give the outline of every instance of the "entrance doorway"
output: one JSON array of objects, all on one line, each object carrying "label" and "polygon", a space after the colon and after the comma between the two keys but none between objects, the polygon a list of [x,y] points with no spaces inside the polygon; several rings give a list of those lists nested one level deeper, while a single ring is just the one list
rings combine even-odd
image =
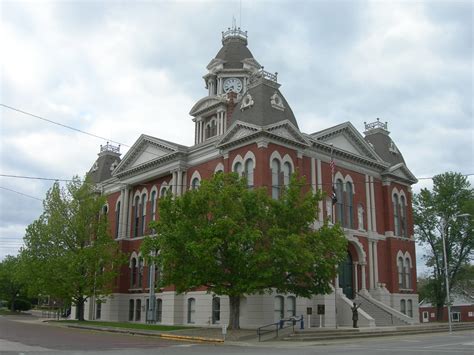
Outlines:
[{"label": "entrance doorway", "polygon": [[344,295],[350,299],[354,298],[353,275],[353,263],[351,254],[348,252],[347,256],[345,261],[339,265],[338,269],[339,279],[339,287],[342,288]]}]

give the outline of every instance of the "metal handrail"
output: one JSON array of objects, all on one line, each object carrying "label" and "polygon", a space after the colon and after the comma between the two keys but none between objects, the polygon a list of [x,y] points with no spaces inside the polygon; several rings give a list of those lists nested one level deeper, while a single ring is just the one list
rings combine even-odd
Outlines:
[{"label": "metal handrail", "polygon": [[[302,314],[299,318],[297,317],[291,317],[287,319],[281,319],[280,321],[268,324],[257,328],[257,333],[259,341],[260,343],[261,339],[261,336],[269,333],[276,332],[276,337],[278,337],[280,328],[281,329],[292,327],[293,334],[295,330],[294,329],[297,321],[298,322],[302,322],[301,328],[303,329],[303,316]],[[275,327],[275,329],[269,329],[267,330],[263,328],[268,328],[270,327]],[[286,323],[290,323],[289,325],[285,325]]]}]

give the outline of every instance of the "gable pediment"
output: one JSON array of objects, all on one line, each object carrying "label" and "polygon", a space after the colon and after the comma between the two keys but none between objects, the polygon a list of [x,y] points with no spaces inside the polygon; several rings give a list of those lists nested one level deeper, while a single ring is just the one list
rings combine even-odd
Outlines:
[{"label": "gable pediment", "polygon": [[279,140],[298,145],[309,146],[309,143],[290,122],[286,121],[271,125],[262,127],[243,122],[237,121],[229,130],[220,141],[217,146],[222,147],[226,145],[236,143],[256,137],[258,135],[263,135],[268,138],[271,138],[278,141]]},{"label": "gable pediment", "polygon": [[412,184],[417,182],[418,180],[413,174],[407,167],[404,163],[400,163],[398,164],[393,166],[388,169],[384,172],[383,171],[382,175],[389,175],[396,178],[412,183]]},{"label": "gable pediment", "polygon": [[142,135],[129,150],[120,163],[114,171],[113,175],[116,175],[128,170],[133,169],[176,152],[180,149],[179,146],[150,136]]},{"label": "gable pediment", "polygon": [[211,110],[221,105],[226,103],[225,98],[214,96],[210,97],[205,97],[201,99],[194,105],[189,114],[192,116],[196,116],[200,114],[209,110]]},{"label": "gable pediment", "polygon": [[362,157],[371,159],[382,162],[382,160],[371,146],[364,139],[361,135],[349,121],[344,123],[310,135],[312,139],[327,144],[331,144],[336,148]]}]

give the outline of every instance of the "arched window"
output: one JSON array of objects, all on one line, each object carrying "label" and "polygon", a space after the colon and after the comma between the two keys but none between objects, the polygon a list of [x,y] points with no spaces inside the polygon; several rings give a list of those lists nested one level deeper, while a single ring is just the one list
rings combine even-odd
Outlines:
[{"label": "arched window", "polygon": [[276,322],[284,318],[284,298],[281,296],[275,296],[274,301],[274,319]]},{"label": "arched window", "polygon": [[141,221],[141,231],[140,235],[142,236],[145,235],[146,225],[146,194],[142,194],[141,205],[141,212],[142,216]]},{"label": "arched window", "polygon": [[251,159],[247,159],[245,163],[244,174],[247,180],[247,186],[250,188],[252,188],[254,184],[254,161]]},{"label": "arched window", "polygon": [[404,288],[410,289],[411,287],[411,270],[410,259],[408,258],[406,258],[404,264],[404,270],[405,276],[404,274],[405,279]]},{"label": "arched window", "polygon": [[135,321],[140,321],[141,319],[141,299],[137,299],[136,302],[136,308],[135,317]]},{"label": "arched window", "polygon": [[353,218],[354,214],[353,207],[353,187],[351,182],[346,182],[346,196],[347,216],[347,227],[353,229],[354,227],[354,222]]},{"label": "arched window", "polygon": [[413,317],[413,304],[412,300],[407,300],[407,314],[409,317]]},{"label": "arched window", "polygon": [[162,321],[162,299],[158,298],[157,297],[156,304],[156,322],[161,323]]},{"label": "arched window", "polygon": [[394,233],[397,237],[398,236],[400,235],[400,228],[399,209],[399,198],[397,194],[394,194],[393,197],[393,206],[394,214],[393,212],[394,218]]},{"label": "arched window", "polygon": [[133,321],[134,317],[134,301],[135,300],[131,299],[129,301],[129,321]]},{"label": "arched window", "polygon": [[120,200],[117,204],[116,210],[115,233],[115,237],[118,238],[119,236],[119,227],[121,222],[120,220],[120,216],[121,210],[120,212],[121,207],[121,203]]},{"label": "arched window", "polygon": [[196,302],[194,298],[189,298],[188,301],[188,305],[187,312],[188,317],[187,322],[191,324],[195,323],[195,320]]},{"label": "arched window", "polygon": [[165,197],[168,189],[166,185],[164,186],[162,186],[160,190],[160,196],[159,194],[160,198],[161,198]]},{"label": "arched window", "polygon": [[337,198],[336,207],[336,222],[340,223],[341,226],[345,226],[344,209],[344,197],[343,186],[343,182],[340,178],[336,182],[336,200]]},{"label": "arched window", "polygon": [[293,296],[288,296],[287,299],[287,316],[289,317],[296,316],[296,298]]},{"label": "arched window", "polygon": [[210,124],[210,137],[212,137],[216,135],[217,133],[217,124],[215,120],[212,120]]},{"label": "arched window", "polygon": [[216,324],[220,322],[220,298],[218,297],[214,297],[212,300],[212,324]]},{"label": "arched window", "polygon": [[404,264],[402,256],[397,259],[398,278],[399,288],[399,289],[403,289],[404,287]]},{"label": "arched window", "polygon": [[135,199],[134,218],[134,227],[133,236],[136,237],[138,236],[139,231],[140,213],[139,204],[140,206],[140,197],[136,195]]},{"label": "arched window", "polygon": [[135,258],[132,258],[131,263],[130,280],[130,288],[134,288],[136,284],[136,271],[137,267],[136,260]]},{"label": "arched window", "polygon": [[290,163],[289,162],[285,162],[283,165],[283,184],[286,186],[290,185],[289,184],[292,172],[292,167]]},{"label": "arched window", "polygon": [[272,198],[277,200],[280,196],[281,176],[281,167],[280,163],[278,159],[274,159],[273,158],[271,168],[272,166]]},{"label": "arched window", "polygon": [[404,314],[406,314],[406,302],[403,298],[401,301],[400,299],[400,312]]},{"label": "arched window", "polygon": [[407,226],[407,218],[406,203],[405,196],[401,195],[400,198],[400,216],[401,222],[400,220],[401,230],[401,236],[404,237],[408,237]]},{"label": "arched window", "polygon": [[156,220],[156,196],[157,194],[155,190],[153,190],[151,194],[151,219],[152,221]]},{"label": "arched window", "polygon": [[200,181],[199,178],[195,177],[192,181],[191,185],[191,189],[194,190],[198,189],[200,185]]},{"label": "arched window", "polygon": [[240,176],[238,177],[242,176],[243,169],[242,164],[243,163],[237,162],[234,165],[233,172],[237,173]]},{"label": "arched window", "polygon": [[137,271],[137,284],[138,288],[142,288],[143,276],[143,268],[144,270],[143,258],[141,257],[138,258]]}]

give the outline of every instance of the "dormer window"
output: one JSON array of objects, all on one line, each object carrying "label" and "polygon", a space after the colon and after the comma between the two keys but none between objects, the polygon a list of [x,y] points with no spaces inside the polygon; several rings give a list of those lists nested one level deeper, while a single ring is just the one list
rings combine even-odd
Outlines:
[{"label": "dormer window", "polygon": [[115,170],[116,166],[117,167],[119,163],[116,159],[111,165],[110,170],[111,171]]},{"label": "dormer window", "polygon": [[271,103],[272,107],[279,110],[284,111],[285,107],[283,104],[283,101],[276,91],[271,97]]},{"label": "dormer window", "polygon": [[254,101],[251,95],[250,94],[246,94],[242,100],[242,102],[240,108],[242,111],[251,107],[254,105]]},{"label": "dormer window", "polygon": [[389,151],[394,154],[398,154],[399,153],[397,148],[394,142],[392,141],[390,142]]},{"label": "dormer window", "polygon": [[99,166],[98,167],[98,162],[96,161],[93,166],[91,170],[93,172],[97,171]]}]

